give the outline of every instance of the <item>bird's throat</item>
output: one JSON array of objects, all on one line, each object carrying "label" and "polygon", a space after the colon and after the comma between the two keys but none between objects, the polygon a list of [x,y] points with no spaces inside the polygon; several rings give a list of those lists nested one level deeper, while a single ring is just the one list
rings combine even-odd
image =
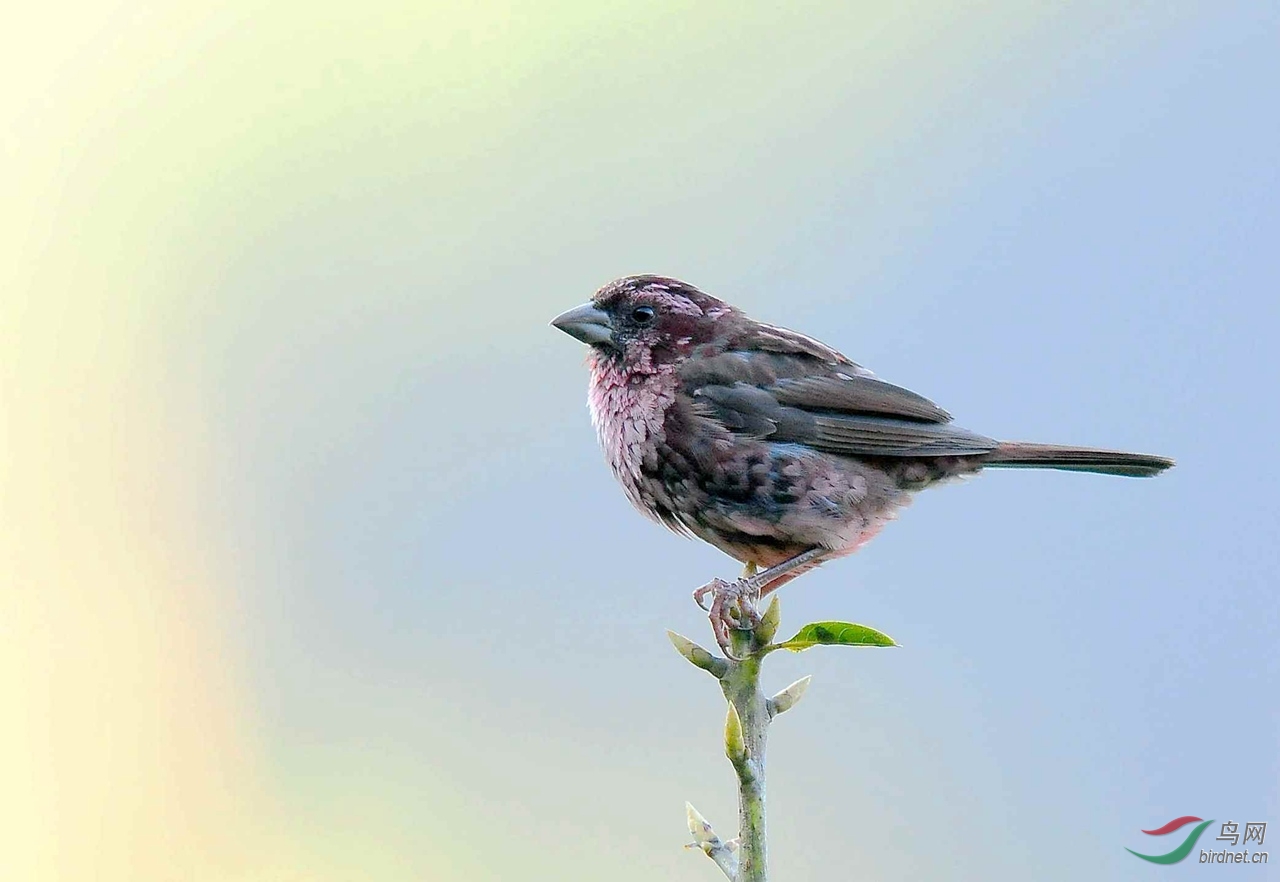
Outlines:
[{"label": "bird's throat", "polygon": [[594,427],[609,464],[633,504],[645,512],[639,485],[646,451],[665,440],[664,423],[666,413],[675,400],[678,381],[673,367],[663,366],[650,374],[630,371],[613,359],[593,352],[590,361],[591,372],[588,401]]}]

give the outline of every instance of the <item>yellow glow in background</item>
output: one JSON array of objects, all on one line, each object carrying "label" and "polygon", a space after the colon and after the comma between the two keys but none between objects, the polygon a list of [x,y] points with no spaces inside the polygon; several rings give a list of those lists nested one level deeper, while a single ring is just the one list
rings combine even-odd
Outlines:
[{"label": "yellow glow in background", "polygon": [[[0,663],[5,711],[0,737],[0,879],[16,880],[520,879],[538,839],[521,840],[522,806],[486,803],[404,743],[320,745],[314,729],[282,730],[257,687],[275,676],[241,632],[276,588],[269,562],[243,536],[269,536],[275,524],[258,522],[244,450],[303,465],[322,455],[271,428],[306,421],[357,395],[365,374],[310,384],[306,375],[346,338],[369,365],[413,347],[426,384],[451,382],[450,355],[468,359],[459,332],[492,322],[491,346],[529,347],[520,336],[623,270],[695,266],[701,248],[728,262],[753,249],[762,228],[806,233],[793,222],[825,189],[806,159],[834,139],[870,204],[853,237],[879,259],[965,186],[965,174],[999,152],[1005,134],[991,120],[1033,115],[1049,92],[1070,105],[1103,69],[1191,20],[1175,9],[1112,17],[1104,5],[815,3],[794,5],[534,3],[29,4],[7,15],[0,62],[3,203],[0,214]],[[955,143],[907,200],[873,193],[879,169],[929,148],[931,129],[945,125]],[[656,869],[614,866],[648,847],[577,841],[556,859],[584,879]],[[376,385],[354,419],[337,418],[328,445],[345,451],[397,403],[395,386]],[[479,707],[453,738],[502,750],[512,737],[501,710]],[[228,284],[251,266],[288,266],[269,298]],[[237,346],[265,328],[279,341],[241,373]],[[407,715],[436,713],[411,687],[386,699]],[[365,260],[386,278],[407,266],[403,287],[358,283]],[[639,218],[672,212],[671,245]],[[543,263],[568,276],[554,286],[524,271]],[[261,381],[257,424],[238,403]],[[540,745],[551,761],[572,757],[572,741]],[[1068,65],[1062,46],[1083,47],[1092,64]],[[564,806],[567,840],[580,809]],[[1025,75],[992,80],[991,64]],[[690,857],[687,878],[712,877]],[[335,271],[342,284],[314,284]]]}]

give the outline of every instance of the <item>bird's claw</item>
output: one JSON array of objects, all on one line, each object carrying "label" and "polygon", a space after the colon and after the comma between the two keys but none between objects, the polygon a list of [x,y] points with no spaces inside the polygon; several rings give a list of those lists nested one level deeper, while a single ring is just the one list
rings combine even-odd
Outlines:
[{"label": "bird's claw", "polygon": [[[731,583],[717,578],[697,589],[693,595],[695,602],[709,613],[708,617],[718,645],[728,658],[741,660],[732,650],[730,630],[752,630],[761,621],[756,606],[759,596],[759,587],[753,579],[738,579]],[[704,602],[709,595],[711,599],[709,606]]]}]

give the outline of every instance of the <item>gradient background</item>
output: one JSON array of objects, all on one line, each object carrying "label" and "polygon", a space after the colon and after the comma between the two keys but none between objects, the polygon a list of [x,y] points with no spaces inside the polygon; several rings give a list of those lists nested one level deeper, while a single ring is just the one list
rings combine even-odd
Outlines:
[{"label": "gradient background", "polygon": [[[0,70],[3,122],[0,288],[0,876],[6,880],[713,880],[711,862],[683,850],[685,798],[732,836],[733,781],[719,743],[724,708],[713,683],[670,651],[663,628],[710,639],[688,591],[737,565],[638,518],[612,483],[587,422],[582,347],[545,325],[610,277],[647,270],[681,276],[767,319],[815,334],[992,435],[1167,452],[1180,467],[1149,483],[1055,473],[1000,473],[928,494],[865,551],[785,590],[784,628],[838,616],[878,626],[902,641],[902,651],[817,651],[770,661],[768,687],[814,672],[810,697],[773,729],[772,862],[780,879],[1160,879],[1198,871],[1142,864],[1122,848],[1161,852],[1177,845],[1138,833],[1182,814],[1280,825],[1280,650],[1276,380],[1280,375],[1280,11],[1274,3],[825,3],[664,3],[28,4],[7,17]],[[1209,871],[1280,879],[1273,865]]]}]

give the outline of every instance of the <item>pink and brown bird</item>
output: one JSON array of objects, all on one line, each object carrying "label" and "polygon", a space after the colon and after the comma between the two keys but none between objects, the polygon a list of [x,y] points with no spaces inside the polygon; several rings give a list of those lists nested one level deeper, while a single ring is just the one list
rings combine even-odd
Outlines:
[{"label": "pink and brown bird", "polygon": [[852,553],[877,534],[917,492],[943,480],[992,468],[1044,468],[1138,477],[1153,476],[1174,465],[1162,456],[1045,444],[999,441],[954,425],[949,413],[920,395],[881,380],[834,349],[808,336],[751,319],[738,309],[684,282],[652,274],[621,278],[602,287],[590,302],[557,316],[551,324],[590,346],[589,406],[593,423],[611,469],[634,507],[679,533],[699,537],[745,564],[748,575],[731,584],[715,579],[694,593],[700,604],[710,595],[711,622],[720,646],[728,652],[730,629],[754,614],[754,602],[798,575],[826,561]]}]

